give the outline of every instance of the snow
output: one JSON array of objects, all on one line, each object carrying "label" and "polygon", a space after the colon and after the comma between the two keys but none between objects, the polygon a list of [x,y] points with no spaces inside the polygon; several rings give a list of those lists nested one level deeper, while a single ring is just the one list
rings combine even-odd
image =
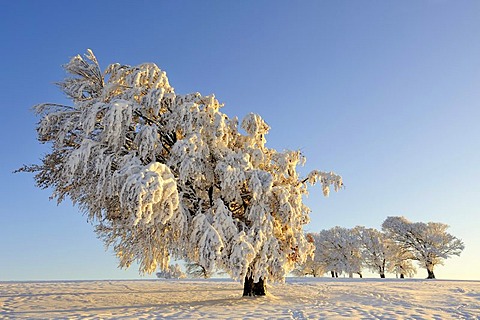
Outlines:
[{"label": "snow", "polygon": [[373,279],[287,278],[286,283],[269,286],[269,294],[265,297],[241,298],[242,286],[237,282],[224,279],[194,280],[159,280],[32,282],[0,282],[0,319],[29,319],[33,318],[54,319],[195,319],[340,319],[348,318],[357,319],[480,319],[480,281]]}]

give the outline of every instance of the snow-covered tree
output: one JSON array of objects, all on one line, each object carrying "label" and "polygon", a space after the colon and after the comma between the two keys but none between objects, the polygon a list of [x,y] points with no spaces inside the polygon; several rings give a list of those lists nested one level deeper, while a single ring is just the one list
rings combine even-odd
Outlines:
[{"label": "snow-covered tree", "polygon": [[407,250],[397,244],[393,241],[389,239],[385,239],[387,242],[387,263],[386,267],[388,272],[396,274],[396,276],[402,278],[409,277],[413,277],[417,271],[415,267],[412,262],[413,257],[409,250]]},{"label": "snow-covered tree", "polygon": [[383,222],[382,227],[388,238],[393,240],[402,249],[410,253],[413,260],[417,260],[422,267],[426,268],[429,280],[435,278],[434,271],[434,265],[443,264],[443,260],[448,258],[453,255],[459,256],[465,247],[461,240],[446,232],[448,225],[441,223],[430,222],[426,223],[419,222],[413,223],[402,217],[389,217]]},{"label": "snow-covered tree", "polygon": [[323,230],[318,233],[309,233],[309,237],[313,238],[315,247],[314,252],[314,262],[322,266],[327,270],[332,271],[332,278],[336,275],[341,274],[343,266],[342,261],[342,257],[336,245],[337,242],[331,229],[329,230]]},{"label": "snow-covered tree", "polygon": [[387,263],[388,255],[388,243],[385,238],[383,233],[377,230],[372,228],[367,228],[358,226],[353,229],[358,235],[360,241],[362,258],[365,266],[369,268],[371,271],[379,274],[381,278],[385,278],[386,267]]},{"label": "snow-covered tree", "polygon": [[156,273],[157,278],[174,279],[179,279],[186,278],[186,275],[182,270],[179,264],[171,264],[167,269]]},{"label": "snow-covered tree", "polygon": [[[292,274],[296,276],[306,276],[310,275],[314,277],[320,276],[327,272],[326,265],[323,261],[316,260],[314,254],[307,257],[304,263],[297,265],[293,271],[292,269]],[[315,235],[309,233],[306,236],[309,242],[315,245]]]},{"label": "snow-covered tree", "polygon": [[361,276],[362,276],[362,266],[361,245],[358,237],[354,230],[340,227],[338,226],[331,229],[323,230],[319,233],[310,233],[311,237],[313,237],[315,246],[315,252],[314,261],[324,267],[325,270],[329,270],[332,272],[332,276],[337,276],[343,272],[347,273],[351,278],[355,272]]},{"label": "snow-covered tree", "polygon": [[193,262],[188,262],[185,264],[186,270],[186,274],[191,277],[194,278],[204,278],[206,279],[211,277],[211,273],[210,273],[201,265],[197,263]]},{"label": "snow-covered tree", "polygon": [[311,257],[308,257],[304,263],[295,267],[295,269],[291,271],[293,275],[301,277],[306,276],[310,276],[317,277],[321,276],[327,272],[326,268],[325,270],[325,265],[320,262],[316,261]]},{"label": "snow-covered tree", "polygon": [[168,268],[170,257],[184,258],[197,263],[210,272],[215,268],[224,270],[233,278],[244,282],[244,295],[265,294],[265,281],[282,281],[295,264],[303,262],[312,248],[305,238],[303,226],[309,222],[309,209],[303,202],[309,186],[319,182],[326,196],[332,186],[337,191],[342,185],[341,177],[333,173],[314,171],[301,178],[296,168],[306,160],[299,151],[279,151],[266,147],[266,135],[271,127],[257,114],[248,114],[241,123],[220,111],[222,106],[213,95],[203,96],[198,93],[180,95],[170,86],[165,72],[152,63],[130,66],[116,63],[109,65],[103,73],[91,50],[84,56],[75,56],[63,67],[70,75],[58,85],[71,100],[71,105],[48,103],[38,105],[34,108],[41,118],[37,129],[39,142],[51,144],[51,152],[44,156],[41,164],[23,167],[21,171],[36,172],[35,180],[39,187],[52,189],[52,195],[59,203],[67,197],[81,209],[95,226],[98,236],[115,251],[121,267],[127,267],[134,261],[139,261],[140,271],[149,273]]}]

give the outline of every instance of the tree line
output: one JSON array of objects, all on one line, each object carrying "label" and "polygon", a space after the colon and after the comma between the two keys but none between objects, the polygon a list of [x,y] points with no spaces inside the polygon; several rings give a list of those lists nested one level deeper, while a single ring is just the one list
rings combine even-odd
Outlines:
[{"label": "tree line", "polygon": [[413,262],[418,262],[419,267],[427,269],[427,279],[435,279],[434,269],[436,265],[443,264],[444,260],[453,255],[459,256],[464,248],[463,242],[447,232],[448,225],[436,222],[411,222],[404,217],[393,216],[388,218],[383,222],[381,231],[376,229],[359,226],[350,229],[337,226],[333,228],[315,233],[308,233],[307,238],[314,246],[314,254],[304,263],[297,266],[293,273],[299,276],[309,275],[320,276],[328,272],[333,278],[341,274],[345,274],[352,278],[355,273],[362,277],[362,271],[366,269],[384,278],[387,272],[396,274],[399,278],[411,277],[417,272]]}]

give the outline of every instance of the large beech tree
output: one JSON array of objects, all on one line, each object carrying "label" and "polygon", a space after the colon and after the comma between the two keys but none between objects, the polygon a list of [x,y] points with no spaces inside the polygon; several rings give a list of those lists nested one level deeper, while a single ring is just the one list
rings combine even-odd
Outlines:
[{"label": "large beech tree", "polygon": [[21,171],[35,172],[36,184],[42,188],[50,188],[58,202],[68,198],[81,209],[95,226],[97,234],[116,253],[121,267],[127,267],[134,261],[138,261],[142,273],[168,269],[170,257],[183,258],[199,264],[209,273],[214,269],[224,270],[233,278],[244,282],[244,295],[265,295],[265,281],[282,281],[295,264],[303,262],[312,249],[303,232],[303,226],[309,222],[309,209],[303,202],[309,184],[321,183],[324,195],[328,195],[331,186],[337,191],[342,185],[341,177],[333,173],[314,171],[301,178],[295,169],[306,160],[299,151],[279,151],[266,147],[265,137],[271,127],[257,114],[248,114],[241,123],[242,133],[237,118],[230,118],[219,110],[222,106],[213,95],[205,97],[198,93],[178,95],[170,85],[165,72],[152,63],[130,66],[115,63],[110,65],[102,72],[93,53],[89,49],[85,56],[75,56],[64,67],[70,76],[58,84],[71,101],[70,105],[47,103],[34,106],[40,120],[37,130],[39,142],[51,144],[51,151],[43,157],[41,164],[22,167]]},{"label": "large beech tree", "polygon": [[443,264],[443,260],[448,258],[453,255],[459,256],[465,247],[461,240],[446,232],[449,226],[442,223],[430,222],[426,223],[420,222],[410,222],[404,217],[389,217],[382,223],[382,228],[385,233],[387,238],[393,240],[399,248],[401,252],[409,252],[411,260],[417,260],[421,266],[427,270],[428,275],[427,279],[434,279],[434,265]]}]

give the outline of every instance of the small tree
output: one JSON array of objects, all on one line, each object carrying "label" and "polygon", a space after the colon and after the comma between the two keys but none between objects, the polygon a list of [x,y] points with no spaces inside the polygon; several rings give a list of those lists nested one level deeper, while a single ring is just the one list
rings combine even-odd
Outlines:
[{"label": "small tree", "polygon": [[379,274],[381,278],[385,278],[386,267],[387,263],[388,255],[388,243],[385,238],[383,234],[379,231],[375,229],[371,228],[359,227],[354,228],[354,232],[356,232],[359,238],[360,244],[362,248],[361,252],[363,261],[365,266],[369,268],[371,271]]},{"label": "small tree", "polygon": [[441,223],[430,222],[426,223],[419,222],[413,223],[402,217],[389,217],[383,222],[382,227],[388,238],[396,242],[401,249],[409,252],[414,260],[418,261],[422,267],[426,268],[428,274],[427,279],[435,279],[434,270],[434,266],[438,264],[443,264],[443,261],[453,255],[459,256],[465,247],[461,240],[446,232],[448,225]]},{"label": "small tree", "polygon": [[[306,261],[302,264],[298,265],[292,272],[295,276],[306,276],[310,275],[314,277],[320,276],[327,272],[326,264],[319,260],[315,260],[313,255],[307,257]],[[307,234],[307,240],[311,243],[315,245],[315,236],[312,234]]]},{"label": "small tree", "polygon": [[156,273],[157,278],[174,279],[179,279],[186,278],[186,276],[179,265],[177,264],[173,264],[175,265],[168,265],[170,266],[166,269]]},{"label": "small tree", "polygon": [[361,255],[359,238],[352,229],[343,228],[338,226],[331,229],[323,230],[319,233],[310,233],[311,237],[313,237],[315,246],[315,254],[314,261],[324,267],[325,270],[330,270],[332,273],[332,277],[336,277],[343,272],[347,273],[351,278],[355,272],[361,276],[362,276],[362,257]]},{"label": "small tree", "polygon": [[413,277],[417,271],[415,267],[412,262],[413,257],[409,250],[407,250],[398,245],[393,241],[389,239],[385,239],[387,243],[387,271],[395,274],[402,279],[406,277]]},{"label": "small tree", "polygon": [[244,282],[244,295],[265,295],[265,281],[282,281],[295,264],[303,262],[312,249],[303,232],[303,226],[309,222],[309,209],[303,202],[303,197],[308,194],[308,186],[320,182],[326,196],[332,185],[336,191],[342,186],[341,177],[333,173],[313,171],[305,177],[298,176],[297,167],[306,160],[299,151],[279,151],[266,147],[266,135],[271,127],[257,114],[248,114],[239,125],[237,118],[230,118],[219,110],[222,106],[213,95],[205,97],[198,93],[178,95],[169,84],[166,73],[150,63],[133,66],[112,64],[102,73],[95,55],[89,50],[85,57],[75,56],[64,68],[71,75],[58,85],[71,100],[72,106],[49,103],[37,105],[34,109],[41,118],[37,129],[39,142],[51,144],[52,151],[43,157],[41,165],[24,166],[21,171],[36,172],[35,180],[40,188],[52,188],[52,196],[59,202],[68,197],[84,212],[96,228],[97,235],[116,252],[121,267],[127,267],[135,260],[139,262],[140,272],[151,273],[158,269],[167,270],[171,256],[196,262],[210,272],[215,269],[225,270],[231,277]]},{"label": "small tree", "polygon": [[309,233],[309,237],[311,237],[314,241],[314,247],[315,245],[313,262],[325,267],[325,269],[331,272],[332,277],[338,277],[338,274],[341,274],[343,265],[341,256],[335,245],[336,243],[332,230],[323,230],[319,233]]},{"label": "small tree", "polygon": [[193,262],[187,262],[185,266],[186,266],[186,274],[191,277],[196,278],[202,278],[206,279],[211,277],[211,273],[210,273],[201,265],[197,263]]}]

